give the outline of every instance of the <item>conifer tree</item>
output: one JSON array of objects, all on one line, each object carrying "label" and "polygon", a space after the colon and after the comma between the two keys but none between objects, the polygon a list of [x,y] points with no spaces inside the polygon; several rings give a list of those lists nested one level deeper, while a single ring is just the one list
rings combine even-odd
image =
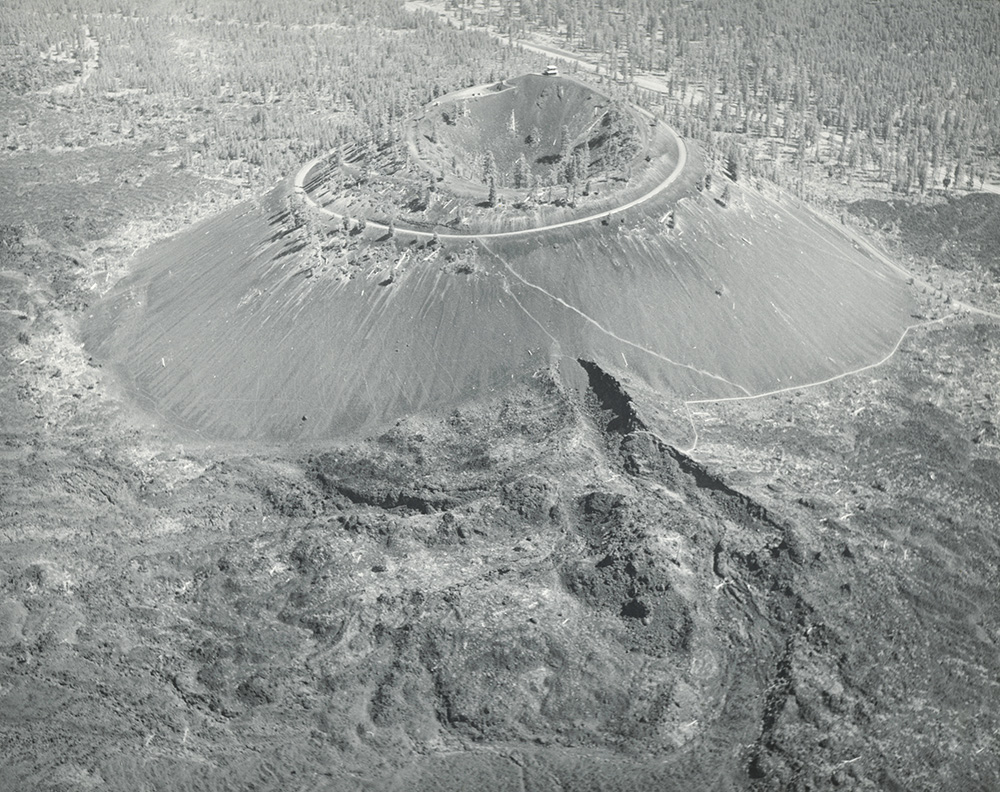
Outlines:
[{"label": "conifer tree", "polygon": [[515,187],[519,188],[523,188],[527,186],[530,169],[527,161],[522,151],[515,163],[514,170],[514,177]]},{"label": "conifer tree", "polygon": [[483,172],[483,182],[488,185],[492,182],[496,182],[497,178],[497,165],[495,157],[492,151],[489,151],[484,161]]}]

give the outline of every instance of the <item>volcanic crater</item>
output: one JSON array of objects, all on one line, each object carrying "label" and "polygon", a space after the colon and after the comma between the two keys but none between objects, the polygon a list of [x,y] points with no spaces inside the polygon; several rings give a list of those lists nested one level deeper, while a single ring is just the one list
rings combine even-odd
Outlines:
[{"label": "volcanic crater", "polygon": [[493,163],[497,182],[503,187],[524,190],[539,183],[554,186],[580,180],[601,180],[607,183],[641,151],[648,150],[652,138],[635,109],[587,85],[568,78],[527,75],[490,86],[461,91],[441,98],[406,127],[409,152],[430,172],[464,182],[464,189],[481,193],[488,164]]},{"label": "volcanic crater", "polygon": [[580,359],[599,366],[636,394],[680,411],[684,402],[749,396],[807,385],[876,363],[892,351],[911,321],[914,304],[900,275],[865,245],[793,199],[711,172],[702,151],[656,119],[592,86],[568,78],[527,75],[438,98],[408,121],[396,143],[355,145],[314,160],[289,182],[137,253],[131,272],[96,305],[84,331],[89,350],[114,369],[142,409],[180,432],[209,440],[313,443],[376,430],[412,412],[447,409],[550,368],[572,384],[581,381]]}]

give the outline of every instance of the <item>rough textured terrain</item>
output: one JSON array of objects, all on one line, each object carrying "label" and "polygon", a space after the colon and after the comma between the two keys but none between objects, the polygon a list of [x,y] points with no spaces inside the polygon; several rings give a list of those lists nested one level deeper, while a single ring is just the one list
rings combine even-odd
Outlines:
[{"label": "rough textured terrain", "polygon": [[[996,386],[979,368],[973,390],[942,391],[919,360],[949,356],[969,375],[981,355],[1000,355],[997,328],[969,322],[912,337],[881,374],[755,402],[699,408],[699,462],[659,440],[620,383],[590,360],[567,361],[466,408],[409,418],[370,440],[295,453],[188,445],[124,425],[96,370],[58,341],[56,316],[47,332],[36,318],[28,345],[8,334],[5,361],[18,371],[20,412],[8,413],[3,512],[5,544],[2,613],[4,788],[15,789],[449,789],[552,789],[938,788],[991,789],[999,780],[995,681],[1000,623],[996,609],[996,432],[978,394]],[[7,294],[32,313],[21,280]]]},{"label": "rough textured terrain", "polygon": [[[474,790],[553,792],[601,790],[995,790],[1000,788],[1000,540],[1000,345],[993,237],[1000,215],[995,197],[970,195],[933,204],[855,203],[834,228],[801,206],[719,183],[698,192],[694,172],[658,205],[593,228],[512,245],[434,245],[315,227],[280,190],[237,204],[237,184],[200,177],[143,136],[154,123],[188,124],[160,108],[110,145],[4,151],[0,167],[0,790],[15,792]],[[76,92],[15,124],[21,141],[42,129],[86,130],[85,98]],[[853,224],[873,234],[915,275],[911,283],[873,252]],[[73,86],[69,67],[49,63],[29,88]],[[754,397],[675,363],[696,365],[761,395]]]},{"label": "rough textured terrain", "polygon": [[829,385],[760,399],[689,407],[698,445],[690,456],[659,440],[653,399],[632,400],[617,378],[590,359],[546,361],[500,394],[441,412],[416,415],[369,439],[290,453],[254,444],[209,447],[145,429],[74,339],[73,307],[86,302],[87,269],[57,245],[7,236],[3,251],[4,445],[1,515],[5,546],[0,611],[5,789],[388,789],[492,786],[497,789],[994,788],[997,783],[997,542],[993,527],[999,503],[995,393],[1000,337],[994,324],[962,317],[913,331],[888,364]]}]

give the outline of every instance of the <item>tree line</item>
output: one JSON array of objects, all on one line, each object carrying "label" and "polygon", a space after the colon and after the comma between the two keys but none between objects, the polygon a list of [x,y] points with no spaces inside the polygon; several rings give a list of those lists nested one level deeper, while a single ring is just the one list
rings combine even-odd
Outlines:
[{"label": "tree line", "polygon": [[[441,94],[472,84],[537,67],[540,59],[501,46],[488,34],[463,32],[441,23],[432,15],[406,13],[398,0],[300,0],[294,3],[228,0],[12,0],[0,6],[0,52],[19,52],[32,78],[0,83],[0,92],[18,101],[19,114],[0,129],[10,148],[143,142],[178,152],[180,166],[240,178],[259,186],[288,175],[302,162],[332,148],[369,140],[381,147],[399,140],[400,120]],[[100,42],[100,67],[73,94],[46,102],[30,94],[46,83],[41,54],[54,46],[82,58],[85,50],[84,29]]]},{"label": "tree line", "polygon": [[1000,158],[1000,9],[1000,4],[915,0],[905,2],[765,0],[565,0],[447,0],[453,12],[469,24],[488,23],[514,40],[536,30],[555,35],[562,45],[597,56],[608,79],[626,81],[637,70],[664,73],[669,84],[667,116],[687,133],[719,147],[724,158],[733,145],[741,145],[747,170],[781,178],[773,169],[818,161],[833,170],[873,172],[891,188],[904,192],[982,182]]}]

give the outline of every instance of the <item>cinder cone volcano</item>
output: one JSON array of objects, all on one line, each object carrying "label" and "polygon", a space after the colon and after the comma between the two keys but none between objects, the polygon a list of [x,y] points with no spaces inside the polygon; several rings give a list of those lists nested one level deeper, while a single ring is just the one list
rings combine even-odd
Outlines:
[{"label": "cinder cone volcano", "polygon": [[[560,361],[591,360],[618,378],[675,398],[741,397],[814,382],[878,361],[891,351],[909,323],[913,306],[904,283],[890,268],[865,253],[844,233],[795,203],[733,184],[724,203],[718,183],[707,193],[692,188],[703,169],[695,148],[687,146],[687,164],[668,186],[622,212],[607,215],[600,205],[569,208],[578,221],[593,210],[593,219],[512,236],[451,236],[439,225],[440,240],[409,232],[402,218],[392,238],[373,223],[362,233],[345,231],[333,204],[300,228],[289,219],[283,190],[218,215],[139,254],[132,274],[96,306],[85,332],[93,355],[110,363],[142,407],[169,423],[217,440],[320,441],[375,429],[410,412],[453,406]],[[591,144],[607,109],[597,91],[565,88],[536,77],[518,90],[458,98],[470,106],[454,136],[439,131],[435,148],[453,146],[458,167],[489,139],[491,127],[514,112],[514,122],[565,126],[599,172],[603,139]],[[502,141],[493,148],[495,159],[510,159]]]}]

